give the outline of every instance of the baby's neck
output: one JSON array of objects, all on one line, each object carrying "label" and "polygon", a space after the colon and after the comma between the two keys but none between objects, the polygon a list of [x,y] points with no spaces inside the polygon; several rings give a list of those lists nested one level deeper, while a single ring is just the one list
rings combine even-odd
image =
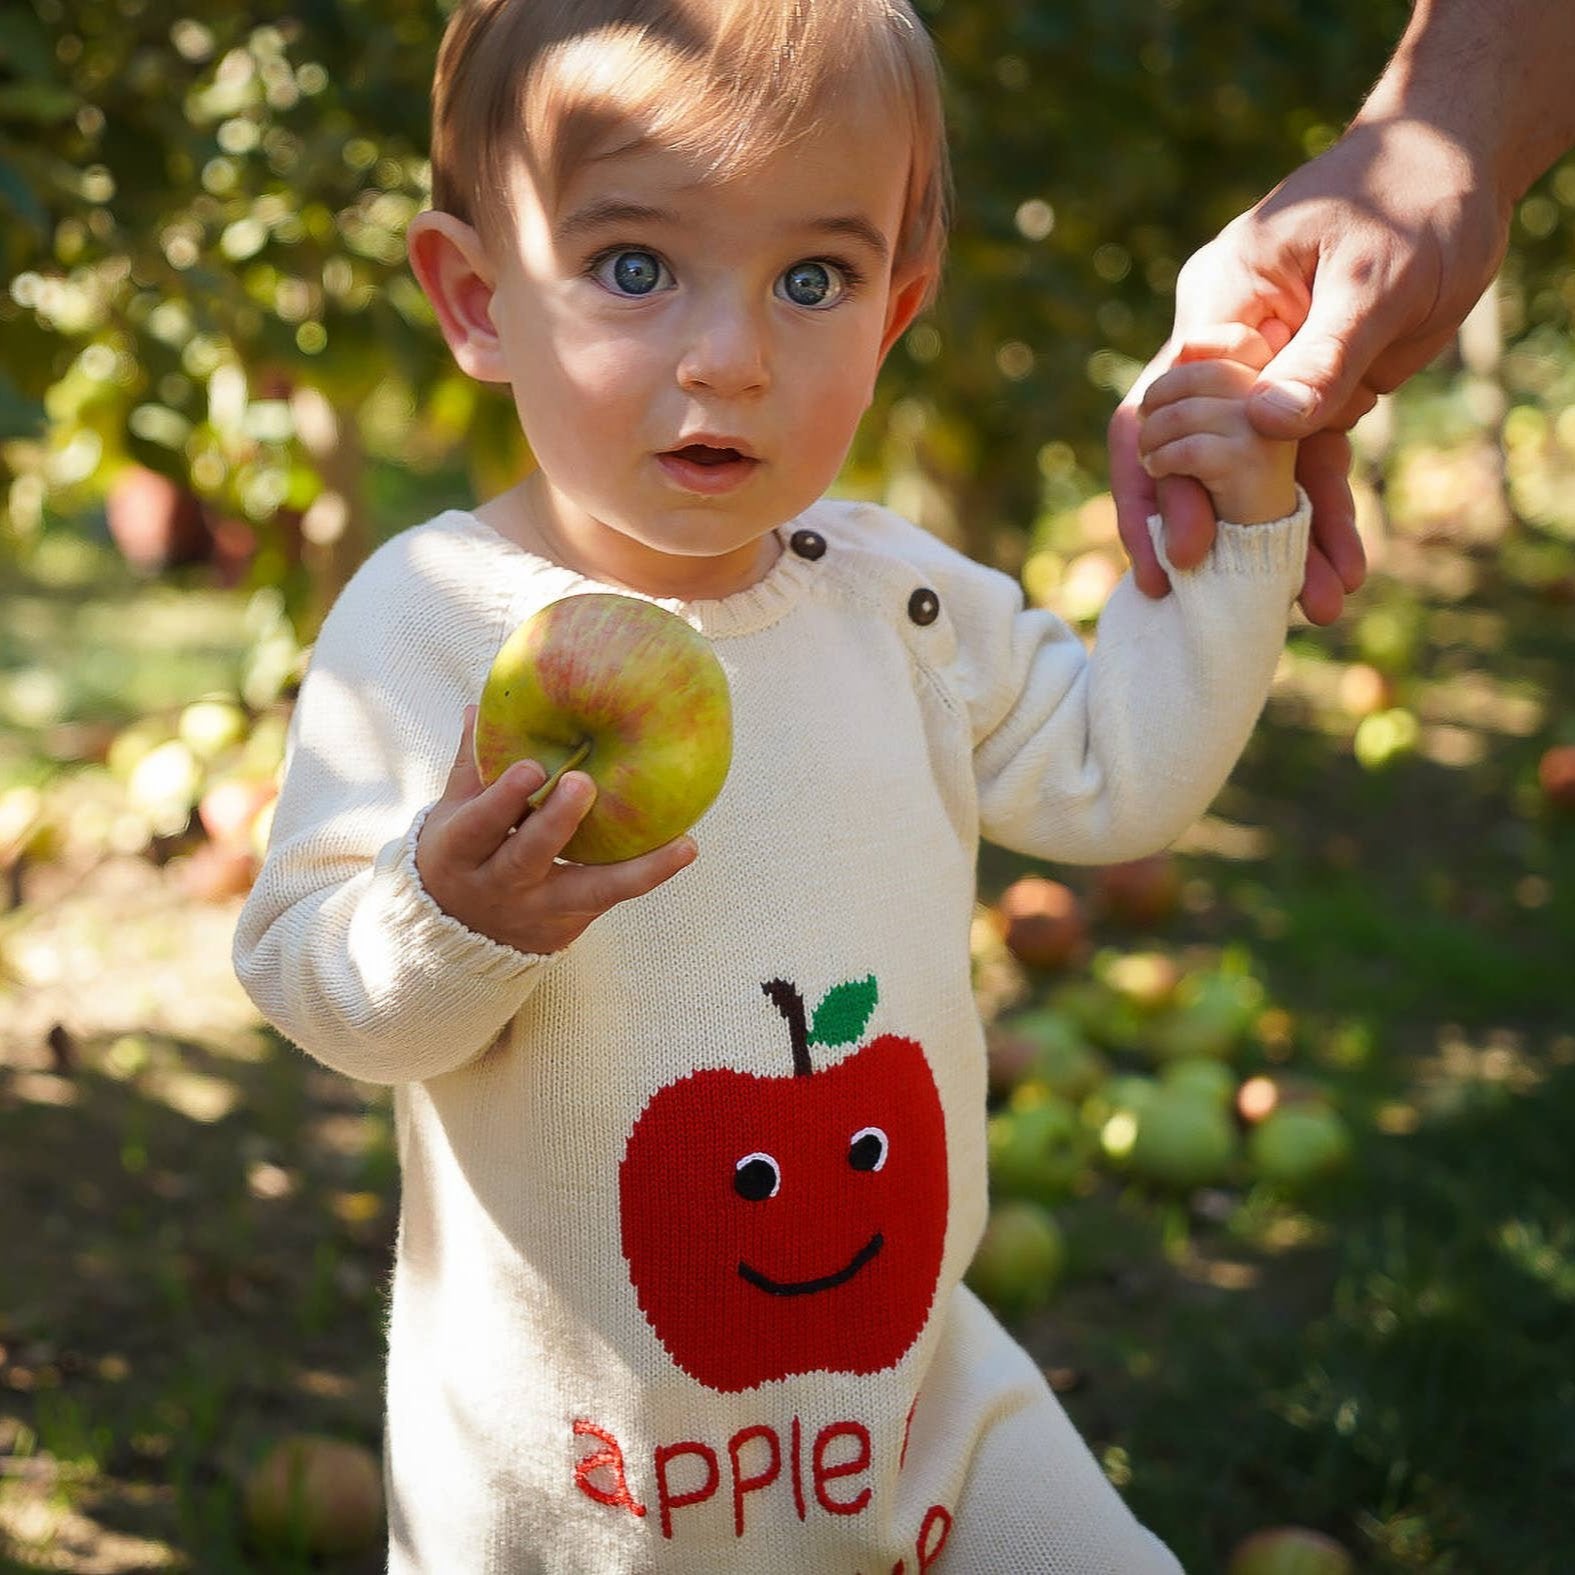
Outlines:
[{"label": "baby's neck", "polygon": [[[782,553],[778,532],[771,531],[737,552],[715,557],[687,556],[655,552],[604,526],[594,532],[570,533],[560,528],[551,508],[545,504],[537,472],[474,510],[475,516],[506,539],[528,551],[597,582],[637,592],[648,597],[689,601],[720,599],[746,589],[765,578]],[[599,543],[609,550],[597,551]]]}]

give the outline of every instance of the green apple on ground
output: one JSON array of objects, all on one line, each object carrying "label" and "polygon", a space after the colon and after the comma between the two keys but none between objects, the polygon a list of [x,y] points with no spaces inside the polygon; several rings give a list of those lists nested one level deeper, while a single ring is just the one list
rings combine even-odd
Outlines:
[{"label": "green apple on ground", "polygon": [[1043,1085],[1029,1083],[1021,1085],[1006,1109],[990,1118],[987,1131],[988,1163],[991,1186],[1002,1195],[1029,1198],[1048,1204],[1069,1195],[1083,1170],[1089,1149],[1088,1136],[1073,1105]]},{"label": "green apple on ground", "polygon": [[1052,1009],[1042,1008],[1015,1015],[996,1024],[992,1032],[992,1054],[998,1043],[1001,1055],[1017,1070],[1013,1086],[1025,1080],[1043,1084],[1070,1100],[1081,1101],[1103,1081],[1109,1070],[1105,1058],[1089,1044],[1080,1027],[1065,1014]]},{"label": "green apple on ground", "polygon": [[1304,1104],[1277,1107],[1251,1130],[1248,1140],[1248,1157],[1256,1173],[1264,1179],[1291,1189],[1313,1183],[1342,1169],[1351,1157],[1352,1143],[1350,1132],[1342,1118],[1326,1105]]},{"label": "green apple on ground", "polygon": [[226,696],[211,696],[190,703],[181,712],[177,726],[178,737],[203,761],[212,761],[227,750],[239,745],[248,735],[248,715],[238,702]]},{"label": "green apple on ground", "polygon": [[1047,1210],[1030,1200],[1012,1199],[993,1206],[978,1248],[966,1275],[967,1283],[999,1315],[1013,1319],[1046,1305],[1065,1266],[1066,1249],[1061,1230]]},{"label": "green apple on ground", "polygon": [[1338,1543],[1321,1533],[1305,1528],[1289,1526],[1263,1529],[1250,1535],[1232,1552],[1225,1575],[1355,1575],[1356,1566],[1350,1554]]},{"label": "green apple on ground", "polygon": [[1157,1012],[1170,1005],[1182,976],[1180,967],[1168,953],[1157,951],[1142,951],[1127,953],[1104,953],[1095,959],[1095,976],[1119,995],[1146,1013]]},{"label": "green apple on ground", "polygon": [[1144,1045],[1160,1060],[1196,1057],[1229,1058],[1240,1048],[1262,1007],[1264,996],[1262,985],[1250,975],[1211,971],[1186,976],[1177,988],[1174,1007],[1151,1025],[1144,1037]]},{"label": "green apple on ground", "polygon": [[713,802],[728,772],[732,746],[731,704],[726,677],[708,641],[682,618],[652,603],[610,592],[566,597],[538,611],[511,634],[498,652],[482,692],[475,727],[475,762],[483,783],[493,783],[515,760],[535,759],[549,775],[532,802],[543,803],[561,776],[571,768],[589,774],[597,788],[595,802],[562,852],[572,861],[595,864],[627,860],[660,846],[687,831]]},{"label": "green apple on ground", "polygon": [[1229,1171],[1237,1150],[1236,1130],[1230,1116],[1213,1099],[1163,1085],[1136,1118],[1136,1130],[1127,1159],[1132,1171],[1144,1179],[1169,1188],[1188,1190],[1220,1180]]},{"label": "green apple on ground", "polygon": [[245,1519],[254,1538],[265,1546],[311,1555],[352,1554],[370,1546],[382,1531],[384,1511],[381,1468],[374,1454],[359,1445],[317,1435],[295,1434],[280,1440],[262,1459],[247,1478],[244,1489]]},{"label": "green apple on ground", "polygon": [[1078,1025],[1091,1043],[1108,1049],[1123,1050],[1136,1048],[1144,1037],[1147,1024],[1146,1014],[1133,1002],[1097,978],[1080,978],[1063,984],[1050,996],[1049,1005]]},{"label": "green apple on ground", "polygon": [[1237,1077],[1225,1062],[1206,1057],[1188,1057],[1166,1064],[1160,1075],[1161,1085],[1167,1089],[1194,1094],[1214,1102],[1222,1111],[1234,1108],[1237,1092]]},{"label": "green apple on ground", "polygon": [[1120,1075],[1110,1079],[1085,1101],[1080,1113],[1084,1124],[1097,1132],[1100,1148],[1108,1160],[1119,1166],[1127,1162],[1136,1139],[1140,1118],[1161,1091],[1155,1079],[1136,1075]]}]

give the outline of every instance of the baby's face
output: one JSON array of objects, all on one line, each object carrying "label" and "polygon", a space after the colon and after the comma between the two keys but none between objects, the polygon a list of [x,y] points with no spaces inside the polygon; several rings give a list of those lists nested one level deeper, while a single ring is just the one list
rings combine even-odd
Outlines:
[{"label": "baby's face", "polygon": [[520,418],[538,461],[560,539],[629,585],[667,595],[712,594],[728,561],[743,568],[760,561],[760,538],[819,498],[840,469],[886,349],[908,321],[921,286],[893,289],[892,268],[907,178],[909,142],[884,119],[855,110],[815,134],[784,148],[745,178],[709,182],[688,158],[649,143],[605,148],[573,174],[550,212],[522,170],[491,307]]}]

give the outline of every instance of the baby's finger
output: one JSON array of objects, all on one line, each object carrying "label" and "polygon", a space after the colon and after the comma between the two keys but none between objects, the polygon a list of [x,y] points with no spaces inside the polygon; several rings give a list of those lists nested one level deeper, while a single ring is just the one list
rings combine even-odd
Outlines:
[{"label": "baby's finger", "polygon": [[539,763],[529,760],[516,762],[476,797],[456,811],[444,831],[452,857],[472,868],[478,868],[495,854],[529,812],[528,799],[545,781],[546,773]]},{"label": "baby's finger", "polygon": [[517,886],[535,886],[546,878],[593,803],[597,792],[593,779],[582,771],[565,772],[542,804],[530,812],[515,834],[496,850],[497,876]]},{"label": "baby's finger", "polygon": [[1146,457],[1155,450],[1191,432],[1208,432],[1223,434],[1240,429],[1242,422],[1240,402],[1194,395],[1160,407],[1145,417],[1139,436],[1139,453]]},{"label": "baby's finger", "polygon": [[1189,363],[1173,368],[1155,381],[1145,392],[1142,407],[1145,416],[1180,399],[1201,396],[1244,401],[1254,384],[1254,373],[1242,363],[1219,359]]},{"label": "baby's finger", "polygon": [[696,845],[690,836],[684,835],[644,855],[614,864],[562,866],[557,873],[558,899],[565,908],[578,914],[597,916],[619,903],[646,894],[692,863],[696,856]]},{"label": "baby's finger", "polygon": [[1143,456],[1143,464],[1151,476],[1158,478],[1182,475],[1198,478],[1206,485],[1211,485],[1221,454],[1222,437],[1212,432],[1191,431],[1157,447]]}]

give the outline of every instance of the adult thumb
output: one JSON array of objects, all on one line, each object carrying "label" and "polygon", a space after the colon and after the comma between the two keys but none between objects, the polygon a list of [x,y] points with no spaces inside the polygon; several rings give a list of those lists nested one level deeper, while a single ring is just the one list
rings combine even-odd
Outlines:
[{"label": "adult thumb", "polygon": [[1347,291],[1334,292],[1327,287],[1324,296],[1315,295],[1308,318],[1260,374],[1248,403],[1248,415],[1254,428],[1265,438],[1300,441],[1332,423],[1351,399],[1372,362],[1384,347],[1384,334],[1373,310]]}]

